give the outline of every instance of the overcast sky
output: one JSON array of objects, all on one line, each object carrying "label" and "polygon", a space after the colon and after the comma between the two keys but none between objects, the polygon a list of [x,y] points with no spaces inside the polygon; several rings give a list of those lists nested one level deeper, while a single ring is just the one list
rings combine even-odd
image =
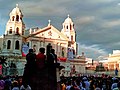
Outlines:
[{"label": "overcast sky", "polygon": [[9,13],[10,13],[12,9],[16,7],[16,4],[19,4],[19,6],[24,16],[23,20],[26,25],[26,28],[30,28],[35,27],[43,28],[43,27],[47,26],[49,18],[51,20],[51,24],[59,30],[63,29],[62,28],[62,24],[67,17],[68,13],[69,14],[73,21],[75,25],[75,29],[77,33],[77,41],[79,45],[79,54],[81,54],[81,52],[85,52],[85,54],[87,57],[95,59],[100,56],[104,56],[110,54],[108,53],[112,53],[112,50],[120,50],[120,0],[6,0],[0,0],[0,35],[4,34],[5,30],[5,26],[9,18]]}]

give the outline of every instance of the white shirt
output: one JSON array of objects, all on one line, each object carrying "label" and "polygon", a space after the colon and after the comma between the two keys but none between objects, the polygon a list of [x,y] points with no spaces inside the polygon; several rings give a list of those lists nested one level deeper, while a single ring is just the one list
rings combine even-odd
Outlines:
[{"label": "white shirt", "polygon": [[71,86],[70,85],[66,87],[66,90],[70,90]]},{"label": "white shirt", "polygon": [[24,90],[22,89],[27,90],[31,90],[31,88],[28,84],[26,89],[23,85],[20,87],[20,90]]},{"label": "white shirt", "polygon": [[11,90],[19,90],[19,87],[13,87],[13,89]]},{"label": "white shirt", "polygon": [[113,83],[111,87],[111,90],[114,90],[112,89],[117,88],[117,83]]}]

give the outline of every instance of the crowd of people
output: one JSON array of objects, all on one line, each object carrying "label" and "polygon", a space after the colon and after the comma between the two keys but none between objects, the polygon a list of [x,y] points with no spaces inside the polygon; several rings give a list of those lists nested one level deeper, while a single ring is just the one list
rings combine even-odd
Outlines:
[{"label": "crowd of people", "polygon": [[[34,53],[33,49],[29,49],[29,52],[26,56],[26,60],[27,62],[25,66],[23,77],[22,80],[23,78],[23,85],[30,85],[32,89],[33,90],[36,88],[38,89],[36,90],[39,90],[40,85],[39,84],[42,84],[41,81],[43,78],[48,78],[50,81],[49,76],[50,75],[51,77],[51,75],[55,77],[56,78],[56,73],[54,73],[54,69],[53,65],[54,67],[54,62],[58,63],[57,62],[57,55],[55,54],[55,50],[53,49],[52,48],[49,44],[47,47],[47,52],[45,56],[44,52],[45,54],[45,48],[41,48],[39,49],[39,53],[37,54]],[[55,86],[56,82],[55,84],[56,79],[53,79],[51,80],[54,82],[52,82]],[[47,75],[42,75],[42,73],[46,74]],[[42,86],[42,85],[40,86],[44,88],[46,88]],[[35,81],[37,82],[32,82]]]},{"label": "crowd of people", "polygon": [[[56,84],[57,84],[56,80],[54,80],[53,79],[55,76],[53,70],[53,63],[56,62],[57,64],[57,56],[54,49],[52,49],[48,48],[48,49],[47,55],[43,54],[45,53],[45,48],[40,48],[39,51],[40,52],[36,55],[33,50],[34,49],[29,49],[29,53],[26,56],[26,62],[27,60],[24,71],[23,76],[10,76],[0,77],[0,90],[53,90],[57,90],[59,89],[54,89]],[[104,75],[104,74],[100,76],[85,76],[71,77],[67,77],[61,76],[60,78],[60,82],[58,82],[60,86],[60,88],[59,90],[120,90],[120,79],[119,77],[113,77],[108,75]],[[50,89],[44,89],[40,88],[39,89],[40,83],[43,84],[44,82],[39,82],[42,78],[47,78],[49,79],[52,78],[53,82],[52,83],[53,87]],[[53,77],[48,77],[43,73],[43,76],[41,73],[37,73],[35,72],[45,72],[43,71],[46,67],[46,64],[48,68],[46,69],[50,75],[54,76]],[[34,84],[34,88],[32,85],[33,80],[36,80]],[[35,77],[37,77],[36,74],[38,74],[38,77],[42,76],[41,77],[41,78],[38,78],[35,79]],[[116,76],[118,75],[118,72],[116,68]],[[35,88],[37,84],[37,86],[38,88],[36,89]],[[40,86],[44,88],[43,85]],[[48,82],[45,83],[46,85]],[[50,52],[49,50],[50,49]],[[36,83],[37,82],[39,83]]]},{"label": "crowd of people", "polygon": [[31,87],[28,85],[23,85],[22,80],[22,76],[16,76],[18,75],[14,76],[3,76],[5,77],[1,76],[0,77],[0,90],[31,90]]},{"label": "crowd of people", "polygon": [[[100,76],[87,76],[71,77],[67,77],[61,76],[60,79],[60,83],[61,89],[59,90],[120,90],[120,78],[118,77],[112,77],[107,75],[104,75]],[[24,84],[23,86],[22,76],[8,76],[2,77],[1,75],[0,80],[0,90],[34,90],[36,89],[32,89],[30,85]]]},{"label": "crowd of people", "polygon": [[[41,83],[40,81],[42,78],[48,78],[48,75],[50,75],[50,74],[54,76],[56,75],[53,74],[53,70],[50,68],[53,67],[55,61],[57,64],[57,55],[55,54],[55,50],[48,46],[47,55],[43,54],[45,53],[45,48],[41,48],[39,49],[39,53],[37,54],[36,55],[33,49],[29,49],[29,52],[26,56],[26,62],[23,74],[23,76],[19,77],[21,76],[16,76],[12,77],[14,76],[10,77],[12,76],[1,77],[0,80],[0,90],[39,90],[39,83]],[[45,74],[47,70],[47,73],[50,73],[45,77],[45,75],[43,75],[40,73],[38,72],[45,72]],[[43,86],[42,84],[41,88]],[[45,71],[43,71],[44,69]],[[35,89],[36,88],[38,89]]]},{"label": "crowd of people", "polygon": [[61,82],[61,90],[120,90],[120,78],[118,77],[114,77],[106,75],[102,74],[104,75],[97,77],[99,76],[87,76],[73,77],[66,77],[62,76],[61,79],[60,84]]}]

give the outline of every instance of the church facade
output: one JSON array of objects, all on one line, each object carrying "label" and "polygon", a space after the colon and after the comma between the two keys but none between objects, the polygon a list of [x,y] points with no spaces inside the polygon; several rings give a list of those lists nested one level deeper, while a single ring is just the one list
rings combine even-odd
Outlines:
[{"label": "church facade", "polygon": [[46,48],[46,47],[50,42],[51,44],[53,49],[55,49],[56,53],[58,56],[59,57],[67,57],[68,48],[71,48],[69,49],[74,50],[74,55],[77,55],[77,48],[76,37],[76,33],[74,29],[74,24],[72,20],[69,16],[68,14],[68,16],[63,23],[63,29],[61,31],[57,29],[52,25],[51,26],[50,19],[47,26],[43,28],[42,29],[37,27],[38,28],[31,28],[28,30],[26,30],[25,25],[25,23],[23,21],[23,14],[17,4],[16,7],[11,11],[9,15],[9,19],[6,25],[5,35],[4,33],[3,37],[1,51],[4,55],[6,54],[13,55],[24,56],[28,53],[28,49],[31,48],[35,50],[33,51],[37,54],[39,52],[39,48],[42,47]]}]

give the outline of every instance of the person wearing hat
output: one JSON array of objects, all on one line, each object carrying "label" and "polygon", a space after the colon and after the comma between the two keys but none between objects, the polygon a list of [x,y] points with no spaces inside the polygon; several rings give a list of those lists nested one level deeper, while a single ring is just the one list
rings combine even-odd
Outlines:
[{"label": "person wearing hat", "polygon": [[87,78],[88,77],[83,77],[83,81],[85,84],[85,89],[88,90],[90,89],[90,83]]}]

